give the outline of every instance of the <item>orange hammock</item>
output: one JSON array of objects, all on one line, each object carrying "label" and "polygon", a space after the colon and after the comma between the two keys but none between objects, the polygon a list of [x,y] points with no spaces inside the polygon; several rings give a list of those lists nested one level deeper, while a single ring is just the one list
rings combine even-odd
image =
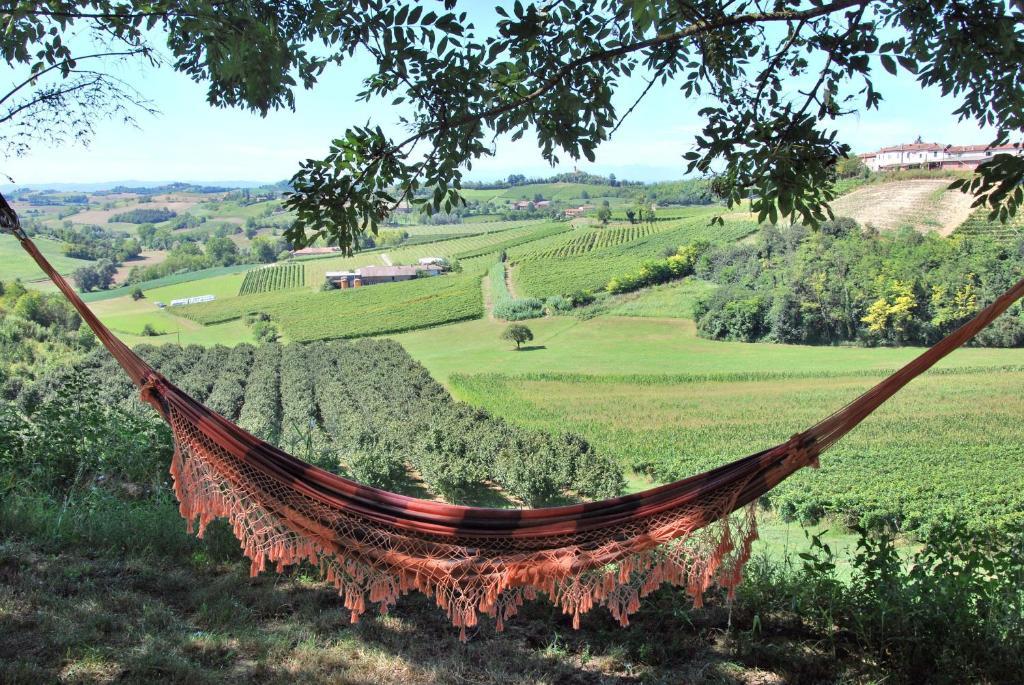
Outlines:
[{"label": "orange hammock", "polygon": [[599,603],[625,626],[640,600],[663,583],[684,586],[698,607],[704,592],[715,583],[733,593],[756,536],[755,509],[757,499],[800,468],[817,465],[817,457],[906,384],[973,337],[1024,294],[1024,279],[959,329],[839,411],[786,442],[702,474],[639,493],[596,502],[548,508],[509,510],[456,506],[404,496],[365,486],[305,463],[255,437],[189,397],[144,362],[101,323],[22,231],[16,215],[0,196],[0,227],[10,231],[72,304],[141,391],[141,395],[171,426],[176,448],[170,469],[182,516],[201,534],[212,519],[227,518],[250,560],[253,576],[272,564],[278,571],[304,560],[317,567],[335,584],[355,622],[371,602],[383,613],[410,589],[433,596],[465,638],[466,628],[477,625],[479,612],[495,617],[498,629],[527,600],[543,592],[579,625],[579,616]]}]

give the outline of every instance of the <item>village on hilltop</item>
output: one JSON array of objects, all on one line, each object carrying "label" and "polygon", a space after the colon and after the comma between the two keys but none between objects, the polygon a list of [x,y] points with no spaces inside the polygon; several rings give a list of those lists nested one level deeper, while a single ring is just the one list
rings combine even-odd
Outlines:
[{"label": "village on hilltop", "polygon": [[927,144],[919,137],[914,143],[884,147],[874,152],[864,153],[857,155],[871,171],[910,169],[915,168],[961,170],[971,171],[981,164],[990,160],[997,154],[1023,155],[1024,148],[1017,144],[1008,144],[995,146],[985,145],[956,145],[933,142]]}]

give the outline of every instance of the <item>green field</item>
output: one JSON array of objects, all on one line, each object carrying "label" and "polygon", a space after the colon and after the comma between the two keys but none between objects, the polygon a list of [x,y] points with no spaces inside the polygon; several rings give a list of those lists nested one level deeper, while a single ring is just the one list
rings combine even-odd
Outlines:
[{"label": "green field", "polygon": [[[7,280],[21,279],[28,285],[35,287],[49,286],[50,283],[33,259],[24,250],[19,242],[12,235],[0,234],[0,278]],[[35,238],[34,243],[60,274],[68,276],[77,269],[92,264],[91,261],[69,258],[64,255],[61,243],[43,238]]]},{"label": "green field", "polygon": [[146,292],[159,288],[209,279],[218,276],[242,273],[255,267],[251,264],[218,267],[191,272],[186,272],[122,287],[82,294],[82,299],[87,302],[97,302],[127,296],[137,287]]},{"label": "green field", "polygon": [[701,297],[714,290],[716,285],[693,278],[689,278],[682,281],[664,284],[619,296],[610,297],[607,302],[595,305],[601,312],[613,316],[680,318],[692,318],[694,304]]},{"label": "green field", "polygon": [[[527,322],[536,336],[529,349],[518,353],[498,340],[503,323],[483,320],[395,337],[458,397],[522,424],[554,431],[575,430],[649,479],[634,481],[634,487],[684,477],[780,442],[828,415],[921,351],[908,348],[811,347],[714,342],[696,338],[691,320],[604,316],[588,320],[560,317]],[[822,471],[804,471],[772,494],[771,502],[783,513],[807,520],[833,513],[847,522],[886,523],[903,530],[917,530],[945,514],[959,514],[978,526],[1019,524],[1024,505],[1024,473],[1019,466],[1024,455],[1017,418],[1024,409],[1024,350],[971,349],[955,351],[936,371],[915,382],[822,459]]]}]

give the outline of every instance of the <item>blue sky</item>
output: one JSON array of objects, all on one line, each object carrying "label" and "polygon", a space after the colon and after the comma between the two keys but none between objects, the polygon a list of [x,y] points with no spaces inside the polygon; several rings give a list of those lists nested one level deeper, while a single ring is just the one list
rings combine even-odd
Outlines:
[{"label": "blue sky", "polygon": [[[302,159],[323,156],[332,137],[341,134],[347,126],[369,122],[397,132],[398,112],[387,103],[356,103],[355,96],[370,65],[357,59],[326,75],[313,91],[298,93],[296,112],[275,112],[264,118],[239,110],[212,109],[205,101],[205,88],[167,67],[151,68],[138,65],[122,68],[118,73],[157,105],[159,116],[140,115],[138,130],[119,123],[102,122],[90,147],[68,146],[56,149],[38,146],[26,157],[5,160],[0,168],[19,184],[56,182],[85,183],[128,180],[149,181],[277,181],[291,176]],[[702,122],[697,112],[708,100],[686,100],[672,84],[654,89],[609,142],[599,148],[595,163],[580,162],[580,170],[645,181],[680,178],[683,174],[682,154],[690,148]],[[917,138],[950,143],[986,143],[992,132],[981,130],[972,123],[958,123],[952,114],[957,102],[941,98],[937,90],[922,91],[910,76],[892,77],[879,68],[876,72],[876,86],[886,98],[879,110],[848,117],[838,124],[840,137],[860,152]],[[542,160],[533,141],[528,138],[515,142],[499,139],[496,157],[479,161],[467,177],[487,181],[516,173],[539,176],[575,168],[570,160],[553,169]],[[618,92],[617,107],[621,113],[629,107],[643,83],[629,82]]]}]

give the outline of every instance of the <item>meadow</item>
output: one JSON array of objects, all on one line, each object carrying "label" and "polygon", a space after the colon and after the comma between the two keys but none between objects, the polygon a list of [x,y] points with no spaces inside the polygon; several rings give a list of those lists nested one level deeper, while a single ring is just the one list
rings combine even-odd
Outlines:
[{"label": "meadow", "polygon": [[[51,284],[30,256],[24,250],[19,242],[11,234],[0,234],[0,273],[4,280],[22,279],[28,287],[51,288]],[[71,258],[64,255],[62,243],[40,237],[33,242],[61,275],[68,276],[77,269],[94,263],[87,260]]]}]

